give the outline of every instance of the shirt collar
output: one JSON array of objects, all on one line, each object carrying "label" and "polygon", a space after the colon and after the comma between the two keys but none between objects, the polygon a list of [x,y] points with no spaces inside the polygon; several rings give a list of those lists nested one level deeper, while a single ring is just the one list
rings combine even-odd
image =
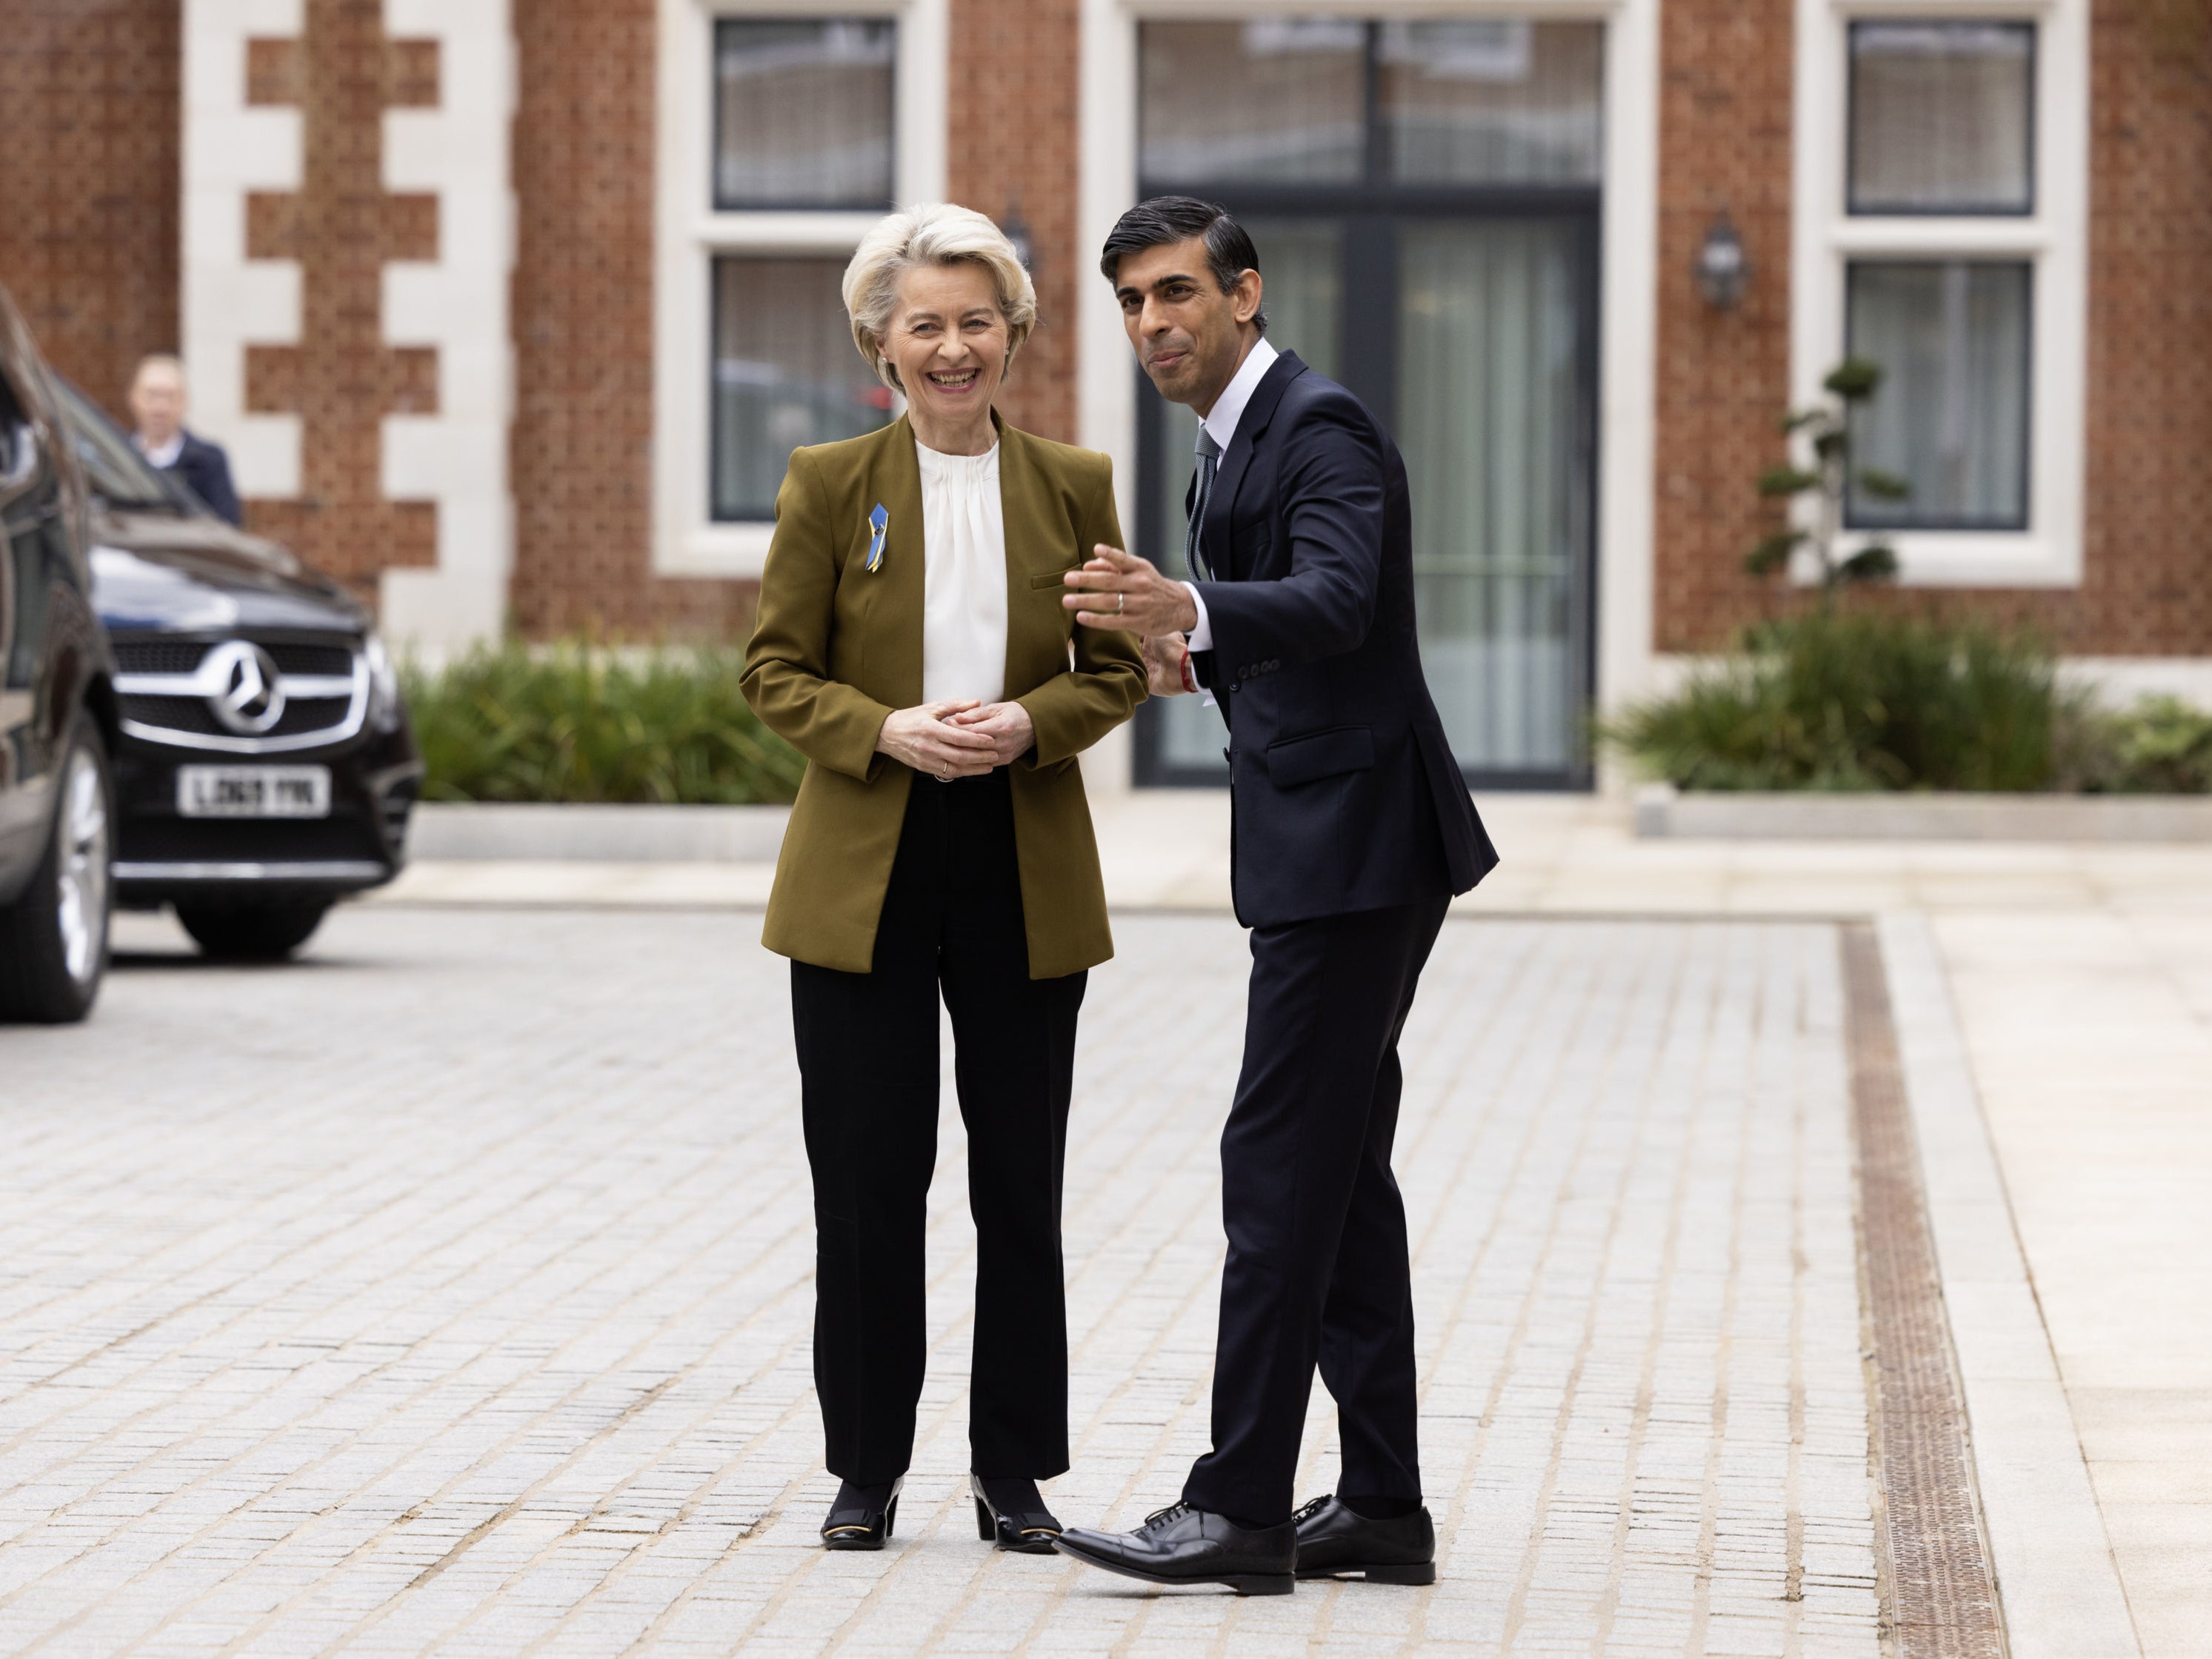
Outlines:
[{"label": "shirt collar", "polygon": [[156,468],[166,469],[173,466],[180,456],[185,441],[185,435],[181,429],[165,444],[156,447],[149,447],[137,434],[133,434],[133,441],[147,461]]},{"label": "shirt collar", "polygon": [[1202,423],[1225,455],[1244,410],[1266,373],[1280,354],[1263,336],[1257,340]]}]

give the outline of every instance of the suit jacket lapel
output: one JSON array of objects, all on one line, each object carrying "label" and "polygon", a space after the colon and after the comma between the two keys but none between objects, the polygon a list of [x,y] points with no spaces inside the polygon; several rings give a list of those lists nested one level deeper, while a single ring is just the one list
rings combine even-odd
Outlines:
[{"label": "suit jacket lapel", "polygon": [[1286,386],[1306,368],[1294,352],[1285,351],[1270,365],[1243,410],[1230,445],[1219,464],[1201,535],[1209,562],[1216,573],[1237,580],[1245,580],[1248,573],[1230,568],[1233,515],[1237,496],[1250,464],[1257,441],[1267,428]]},{"label": "suit jacket lapel", "polygon": [[922,701],[926,541],[918,464],[910,423],[902,415],[884,429],[884,439],[872,460],[860,508],[863,521],[854,527],[860,559],[865,559],[869,534],[865,520],[876,503],[884,505],[888,516],[883,560],[878,571],[860,574],[872,597],[866,651],[872,659],[869,679],[895,686],[897,708],[914,707]]},{"label": "suit jacket lapel", "polygon": [[1026,434],[1005,425],[994,411],[1000,444],[999,473],[1005,539],[1007,623],[1004,682],[1006,698],[1023,695],[1066,666],[1066,613],[1058,605],[1059,592],[1048,592],[1049,604],[1040,603],[1032,582],[1078,564],[1089,552],[1073,544],[1065,514],[1058,510],[1047,478],[1034,460]]}]

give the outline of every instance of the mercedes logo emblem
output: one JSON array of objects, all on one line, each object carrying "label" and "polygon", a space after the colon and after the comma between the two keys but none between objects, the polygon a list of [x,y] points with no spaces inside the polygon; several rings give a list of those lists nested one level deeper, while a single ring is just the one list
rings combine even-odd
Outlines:
[{"label": "mercedes logo emblem", "polygon": [[227,729],[241,735],[256,736],[268,733],[283,716],[286,701],[277,665],[268,650],[251,641],[233,640],[217,647],[200,672],[214,679],[222,688],[207,697],[210,711]]}]

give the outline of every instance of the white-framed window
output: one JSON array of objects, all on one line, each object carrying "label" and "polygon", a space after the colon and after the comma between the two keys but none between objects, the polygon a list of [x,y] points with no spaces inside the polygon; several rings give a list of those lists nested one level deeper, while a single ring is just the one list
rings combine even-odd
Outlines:
[{"label": "white-framed window", "polygon": [[890,418],[896,404],[854,349],[839,294],[841,274],[861,234],[895,204],[941,197],[945,173],[945,0],[660,0],[655,307],[653,569],[663,575],[756,576],[769,547],[775,495],[793,447],[860,434]]},{"label": "white-framed window", "polygon": [[1855,544],[1879,538],[1897,550],[1904,582],[1935,586],[2071,586],[2080,581],[2082,554],[2087,165],[2087,0],[1798,0],[1791,384],[1799,404],[1817,401],[1822,376],[1847,354],[1876,362],[1884,375],[1876,396],[1854,416],[1855,459],[1906,480],[1909,495],[1893,501],[1853,492],[1844,518]]}]

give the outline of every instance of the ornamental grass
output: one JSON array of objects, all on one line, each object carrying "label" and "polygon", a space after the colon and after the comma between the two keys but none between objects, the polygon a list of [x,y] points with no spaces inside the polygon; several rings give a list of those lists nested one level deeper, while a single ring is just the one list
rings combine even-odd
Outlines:
[{"label": "ornamental grass", "polygon": [[2057,686],[2054,658],[2037,637],[1977,624],[1863,613],[1826,606],[1748,630],[1739,653],[1695,672],[1674,694],[1634,706],[1601,733],[1651,774],[1686,789],[1856,791],[1923,789],[2030,792],[2051,787],[2057,777],[2058,738],[2075,713],[2072,698]]},{"label": "ornamental grass", "polygon": [[1627,754],[1645,773],[1689,790],[1931,791],[2212,793],[2212,714],[2170,696],[2146,698],[2124,711],[2101,707],[2088,692],[2062,684],[2055,655],[2041,635],[1973,622],[1887,615],[1827,605],[1747,630],[1736,653],[1695,672],[1674,694],[1638,704],[1599,728],[1599,739]]}]

